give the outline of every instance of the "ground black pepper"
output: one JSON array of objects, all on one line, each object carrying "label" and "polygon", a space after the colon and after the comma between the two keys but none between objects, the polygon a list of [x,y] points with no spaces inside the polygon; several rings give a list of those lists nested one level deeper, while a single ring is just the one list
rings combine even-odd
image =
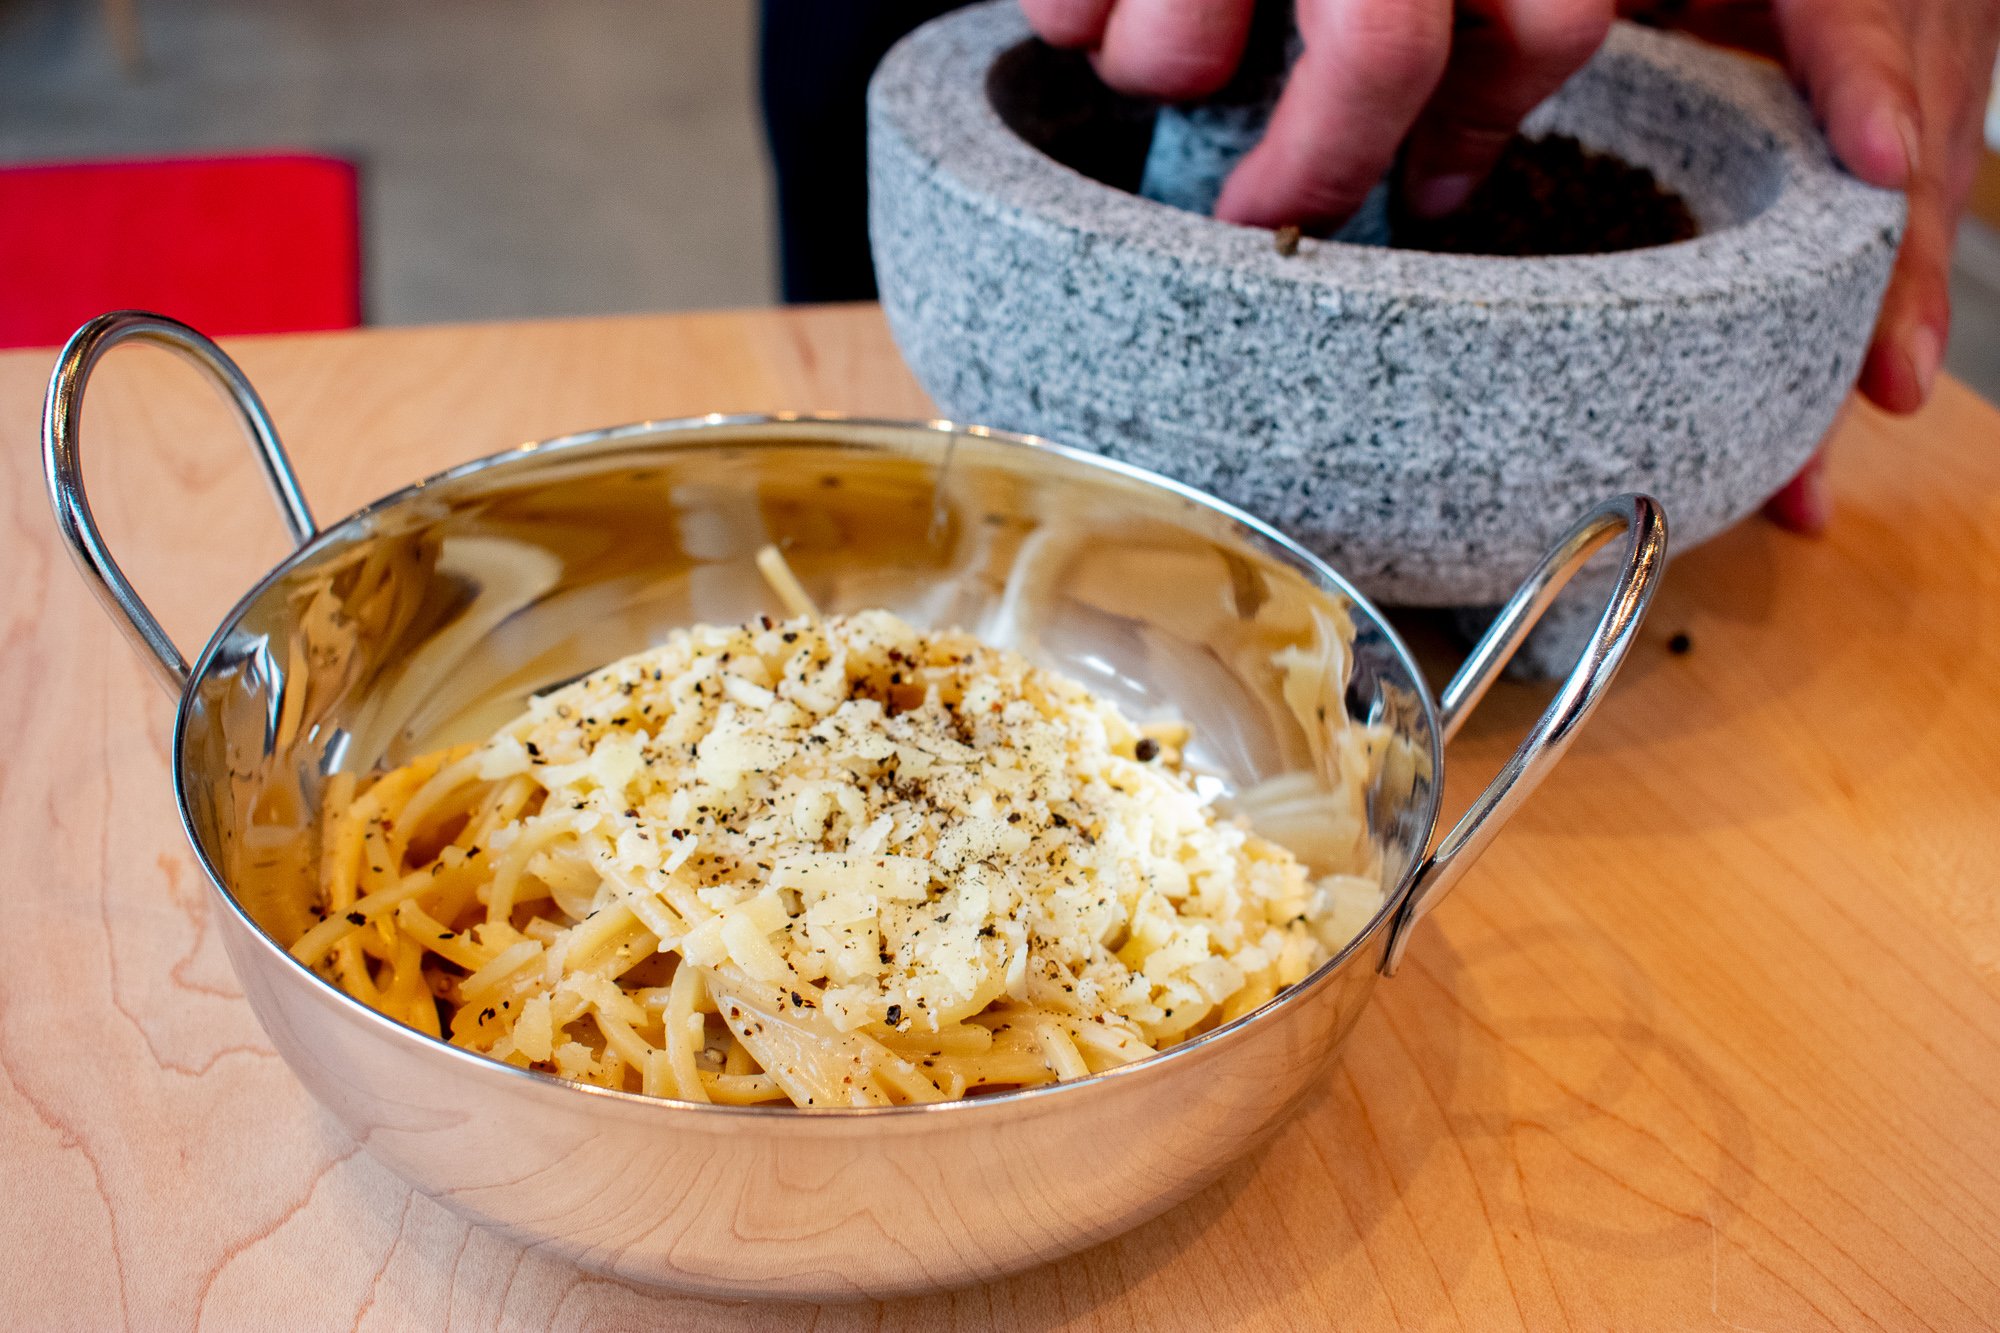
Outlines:
[{"label": "ground black pepper", "polygon": [[1650,170],[1588,149],[1571,136],[1549,135],[1535,140],[1517,136],[1508,144],[1490,175],[1462,208],[1441,219],[1419,219],[1392,200],[1390,229],[1393,247],[1445,253],[1515,256],[1602,254],[1664,245],[1690,239],[1700,233],[1698,224],[1680,196],[1662,187]]}]

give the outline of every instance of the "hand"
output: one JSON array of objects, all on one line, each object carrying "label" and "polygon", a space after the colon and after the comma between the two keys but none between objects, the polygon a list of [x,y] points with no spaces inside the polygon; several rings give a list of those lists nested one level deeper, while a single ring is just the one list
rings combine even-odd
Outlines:
[{"label": "hand", "polygon": [[[1890,412],[1912,412],[1928,398],[1949,329],[1948,269],[1957,225],[1979,161],[1984,104],[2000,33],[1999,0],[1461,0],[1297,0],[1303,49],[1262,142],[1236,167],[1216,204],[1217,217],[1250,225],[1332,227],[1344,220],[1401,155],[1405,204],[1423,216],[1443,215],[1466,202],[1526,113],[1591,58],[1617,11],[1645,15],[1781,59],[1803,87],[1840,160],[1862,180],[1909,193],[1909,223],[1860,378],[1860,391]],[[1134,95],[1191,101],[1219,90],[1241,58],[1255,0],[1021,0],[1035,28],[1053,44],[1089,49],[1105,82]],[[1828,504],[1817,458],[1766,510],[1785,525],[1814,531],[1824,525]]]}]

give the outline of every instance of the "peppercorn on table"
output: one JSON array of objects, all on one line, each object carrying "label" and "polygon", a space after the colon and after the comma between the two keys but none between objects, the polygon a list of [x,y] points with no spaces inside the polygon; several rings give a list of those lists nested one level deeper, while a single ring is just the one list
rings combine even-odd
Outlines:
[{"label": "peppercorn on table", "polygon": [[[2000,1324],[2000,503],[2000,415],[1954,382],[1910,421],[1855,407],[1833,441],[1837,522],[1817,541],[1750,522],[1677,561],[1619,686],[1562,766],[1431,921],[1353,1035],[1326,1091],[1264,1152],[1153,1224],[1080,1256],[988,1287],[887,1306],[738,1308],[627,1287],[472,1227],[377,1165],[318,1110],[263,1039],[208,923],[213,903],[177,827],[168,772],[168,704],[68,567],[46,509],[33,440],[52,350],[0,355],[0,419],[10,508],[0,835],[13,853],[0,1010],[0,1259],[17,1326],[266,1327],[1218,1328],[1975,1328]],[[312,335],[232,341],[329,519],[418,475],[526,440],[640,418],[801,407],[918,418],[929,412],[871,306]],[[164,353],[140,348],[114,357],[93,386],[89,425],[97,507],[130,575],[189,648],[285,546],[223,406]],[[1500,686],[1454,744],[1448,809],[1461,806],[1513,748],[1547,691]]]}]

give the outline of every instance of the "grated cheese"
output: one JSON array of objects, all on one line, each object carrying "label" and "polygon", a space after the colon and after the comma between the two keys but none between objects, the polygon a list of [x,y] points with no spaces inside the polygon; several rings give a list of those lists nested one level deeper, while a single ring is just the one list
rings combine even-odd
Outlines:
[{"label": "grated cheese", "polygon": [[[958,632],[920,632],[885,611],[676,632],[663,644],[532,701],[527,716],[478,751],[478,774],[497,779],[526,771],[545,793],[538,819],[566,811],[570,826],[595,828],[597,883],[551,870],[548,888],[573,909],[623,904],[665,951],[707,968],[726,964],[769,986],[814,988],[826,1016],[843,1032],[874,1024],[937,1031],[1008,997],[1104,1027],[1103,1048],[1169,1044],[1204,1022],[1235,1017],[1302,977],[1349,937],[1380,900],[1370,865],[1357,863],[1315,882],[1294,855],[1219,814],[1178,760],[1182,729],[1142,731],[1078,684]],[[542,945],[524,938],[467,981],[467,992],[483,991],[540,955]],[[528,1015],[516,1044],[538,1060],[556,1043],[546,1007]],[[584,989],[600,1012],[616,1016],[608,998]],[[579,1058],[558,1042],[558,1067]]]}]

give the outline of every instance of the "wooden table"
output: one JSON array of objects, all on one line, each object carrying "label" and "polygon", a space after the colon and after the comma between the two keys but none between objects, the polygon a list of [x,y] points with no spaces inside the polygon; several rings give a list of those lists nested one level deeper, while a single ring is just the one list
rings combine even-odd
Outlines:
[{"label": "wooden table", "polygon": [[[255,1027],[210,927],[210,894],[182,843],[167,775],[168,705],[58,551],[37,469],[34,433],[49,353],[0,356],[7,587],[0,678],[0,845],[8,849],[0,1021],[0,1269],[14,1326],[260,1327],[1190,1328],[1973,1329],[2000,1323],[2000,414],[1952,383],[1909,422],[1855,409],[1834,445],[1838,524],[1820,541],[1749,523],[1677,563],[1619,687],[1568,760],[1424,931],[1355,1034],[1328,1092],[1264,1154],[1185,1206],[1118,1242],[993,1287],[891,1307],[737,1308],[633,1290],[475,1230],[362,1155],[306,1097]],[[320,514],[332,517],[414,475],[535,437],[639,418],[791,406],[919,416],[928,411],[871,308],[358,333],[245,341],[235,347],[283,427]],[[99,379],[87,425],[99,510],[127,568],[189,650],[283,546],[278,523],[218,401],[163,352],[122,351]],[[1452,751],[1452,801],[1462,804],[1507,753],[1545,695],[1512,685],[1493,695]]]}]

